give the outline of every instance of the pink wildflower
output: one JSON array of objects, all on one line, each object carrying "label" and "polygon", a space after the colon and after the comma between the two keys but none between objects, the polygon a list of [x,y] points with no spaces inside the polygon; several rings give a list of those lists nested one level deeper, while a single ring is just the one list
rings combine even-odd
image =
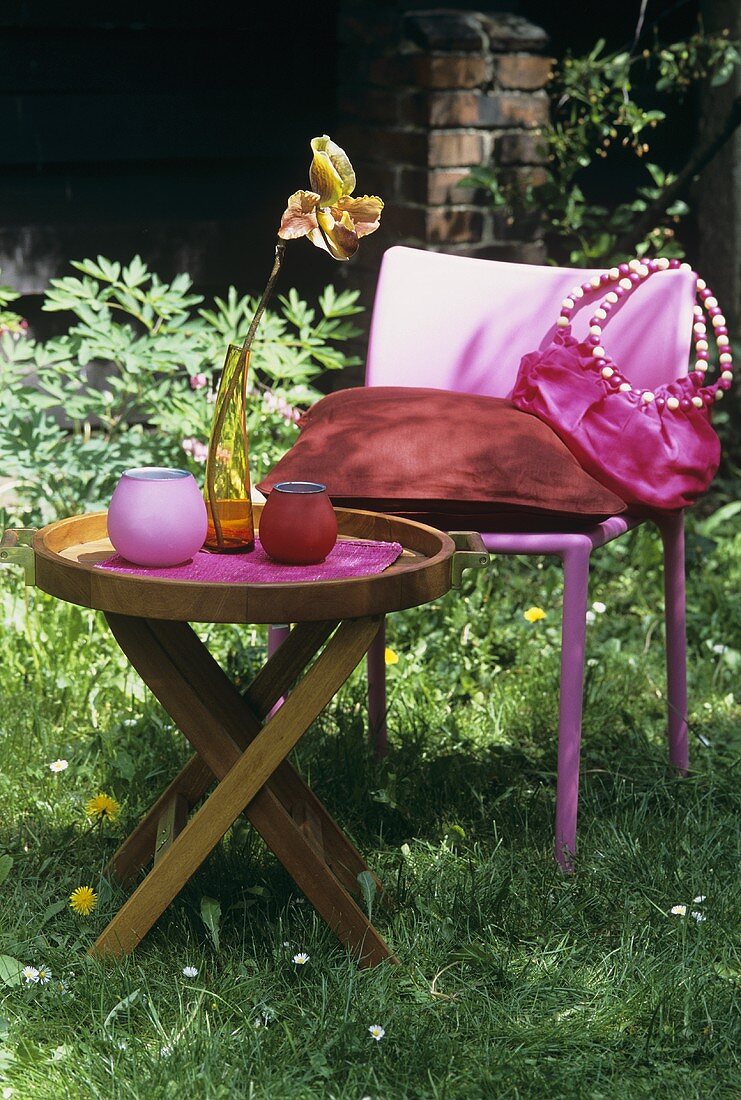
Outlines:
[{"label": "pink wildflower", "polygon": [[294,423],[298,421],[301,415],[300,411],[292,406],[283,398],[275,395],[268,391],[263,394],[263,405],[266,411],[277,413],[288,421]]},{"label": "pink wildflower", "polygon": [[208,445],[195,438],[190,437],[182,440],[182,447],[185,453],[191,456],[197,462],[201,464],[205,464],[208,453]]}]

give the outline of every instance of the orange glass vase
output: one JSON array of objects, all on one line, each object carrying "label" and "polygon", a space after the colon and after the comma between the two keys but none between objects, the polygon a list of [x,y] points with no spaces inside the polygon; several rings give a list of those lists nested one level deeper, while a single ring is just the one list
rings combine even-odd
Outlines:
[{"label": "orange glass vase", "polygon": [[248,438],[246,426],[246,386],[250,355],[239,346],[229,345],[217,393],[207,458],[205,495],[208,523],[205,548],[213,552],[245,552],[254,547],[254,527],[248,459]]}]

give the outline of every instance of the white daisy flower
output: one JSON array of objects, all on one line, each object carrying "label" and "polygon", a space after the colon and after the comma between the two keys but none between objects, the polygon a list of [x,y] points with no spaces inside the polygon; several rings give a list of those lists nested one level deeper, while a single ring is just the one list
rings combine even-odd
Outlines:
[{"label": "white daisy flower", "polygon": [[594,601],[592,604],[592,608],[596,613],[601,614],[605,613],[606,609],[606,605],[600,601]]},{"label": "white daisy flower", "polygon": [[687,906],[682,904],[677,904],[670,909],[670,914],[673,915],[685,916],[687,912]]},{"label": "white daisy flower", "polygon": [[67,759],[58,759],[48,764],[50,772],[57,774],[63,772],[69,767]]},{"label": "white daisy flower", "polygon": [[35,984],[39,982],[39,971],[33,966],[28,965],[23,967],[21,972],[22,976],[27,984]]},{"label": "white daisy flower", "polygon": [[187,978],[193,978],[197,977],[198,973],[198,969],[195,967],[190,965],[184,967],[182,971],[183,976]]},{"label": "white daisy flower", "polygon": [[702,903],[706,901],[706,896],[704,895],[700,895],[693,898],[693,903],[698,904]]},{"label": "white daisy flower", "polygon": [[310,957],[306,952],[299,952],[293,956],[292,960],[295,964],[300,965],[305,965],[309,961]]},{"label": "white daisy flower", "polygon": [[38,983],[44,985],[49,983],[52,977],[51,971],[49,967],[43,965],[38,968],[37,975],[37,979]]},{"label": "white daisy flower", "polygon": [[705,915],[699,911],[693,910],[691,913],[692,918],[697,922],[703,922],[707,919]]},{"label": "white daisy flower", "polygon": [[374,1024],[369,1026],[368,1030],[372,1038],[377,1042],[378,1042],[385,1036],[385,1030],[380,1024]]},{"label": "white daisy flower", "polygon": [[586,613],[586,621],[589,625],[596,621],[596,616],[593,610],[588,610]]},{"label": "white daisy flower", "polygon": [[723,655],[727,650],[727,645],[718,643],[712,645],[712,652],[718,655]]}]

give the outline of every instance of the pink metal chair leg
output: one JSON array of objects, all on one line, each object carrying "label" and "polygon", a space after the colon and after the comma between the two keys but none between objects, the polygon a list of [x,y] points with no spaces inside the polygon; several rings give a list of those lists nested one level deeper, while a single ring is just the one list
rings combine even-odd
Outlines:
[{"label": "pink metal chair leg", "polygon": [[668,718],[667,726],[670,763],[682,773],[686,773],[688,768],[688,743],[686,655],[685,576],[684,547],[684,514],[680,513],[663,517],[658,522],[664,548],[664,574]]},{"label": "pink metal chair leg", "polygon": [[271,624],[268,630],[268,657],[272,656],[273,654],[286,639],[290,632],[290,625],[286,624]]},{"label": "pink metal chair leg", "polygon": [[572,859],[576,849],[576,830],[579,788],[579,772],[587,608],[590,552],[592,548],[587,538],[563,551],[564,585],[558,745],[558,760],[554,856],[564,871],[573,871]]},{"label": "pink metal chair leg", "polygon": [[[554,854],[559,865],[566,871],[572,870],[576,843],[585,648],[590,556],[592,551],[636,525],[635,521],[627,524],[617,516],[589,534],[558,536],[527,534],[525,543],[522,535],[486,535],[485,540],[489,552],[556,554],[563,562],[564,582],[555,837]],[[668,702],[668,732],[670,761],[681,773],[688,768],[684,548],[683,514],[657,518],[664,547]],[[385,635],[381,629],[368,654],[370,737],[379,759],[386,754]]]},{"label": "pink metal chair leg", "polygon": [[387,712],[385,650],[385,620],[383,620],[376,636],[367,653],[369,736],[377,759],[383,758],[387,752]]},{"label": "pink metal chair leg", "polygon": [[[291,630],[290,624],[271,624],[268,629],[268,657],[272,656],[273,654],[287,638]],[[280,697],[269,713],[267,717],[271,717],[282,705],[284,701],[284,697]]]}]

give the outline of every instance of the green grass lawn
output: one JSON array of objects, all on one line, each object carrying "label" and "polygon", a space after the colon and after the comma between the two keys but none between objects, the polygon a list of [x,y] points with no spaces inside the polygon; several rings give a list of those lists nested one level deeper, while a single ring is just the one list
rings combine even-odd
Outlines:
[{"label": "green grass lawn", "polygon": [[[561,578],[555,565],[533,559],[501,560],[437,604],[392,617],[388,638],[399,662],[389,666],[391,752],[384,763],[374,764],[365,742],[364,679],[359,671],[297,749],[296,763],[384,880],[396,902],[372,915],[403,965],[359,971],[247,825],[235,826],[132,957],[103,965],[84,953],[124,896],[99,879],[103,863],[185,758],[183,741],[125,663],[97,616],[25,590],[10,569],[0,579],[0,954],[53,973],[49,983],[18,983],[9,963],[0,986],[0,1097],[5,1098],[294,1098],[467,1100],[482,1097],[730,1097],[739,1095],[739,880],[738,781],[741,539],[729,523],[694,526],[688,551],[691,774],[680,781],[668,769],[665,750],[660,558],[654,534],[644,529],[599,553],[590,597],[599,603],[589,627],[578,869],[563,876],[552,860]],[[247,679],[264,657],[264,634],[245,628],[199,628],[232,673]],[[116,797],[123,809],[113,823],[91,826],[84,804],[100,791]],[[81,884],[99,892],[98,906],[87,919],[73,914],[66,899]],[[546,619],[530,625],[522,613],[533,604],[544,608]],[[61,757],[70,765],[56,775],[48,765]],[[219,924],[202,919],[218,902]]]}]

